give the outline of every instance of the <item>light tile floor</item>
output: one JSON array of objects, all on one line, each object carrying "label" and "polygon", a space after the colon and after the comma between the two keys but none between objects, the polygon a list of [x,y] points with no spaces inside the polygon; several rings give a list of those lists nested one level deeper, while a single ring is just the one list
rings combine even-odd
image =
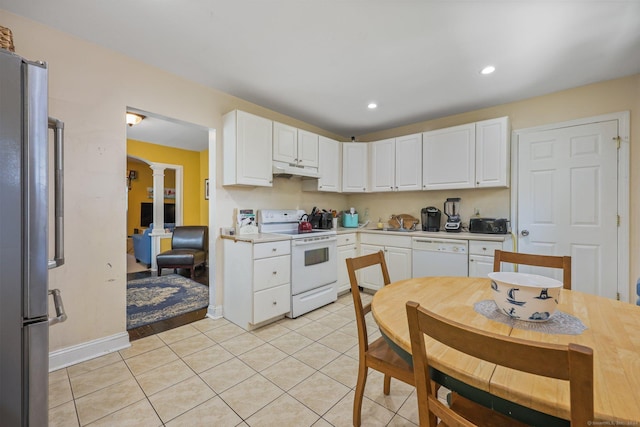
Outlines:
[{"label": "light tile floor", "polygon": [[[49,400],[49,423],[50,427],[71,426],[238,426],[352,426],[352,407],[357,374],[358,349],[355,316],[351,294],[345,294],[336,302],[295,319],[284,319],[249,333],[224,319],[206,319],[133,342],[130,348],[50,373]],[[383,395],[383,375],[370,369],[366,386],[362,412],[362,426],[414,426],[418,424],[415,389],[393,379],[390,396]],[[380,336],[377,326],[369,314],[367,320],[370,341]],[[363,294],[363,301],[370,301],[371,295]]]}]

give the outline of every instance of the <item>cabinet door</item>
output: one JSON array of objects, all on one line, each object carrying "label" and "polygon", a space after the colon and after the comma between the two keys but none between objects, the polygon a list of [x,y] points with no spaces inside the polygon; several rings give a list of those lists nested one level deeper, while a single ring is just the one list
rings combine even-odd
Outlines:
[{"label": "cabinet door", "polygon": [[459,189],[475,187],[475,123],[422,133],[423,135],[423,189],[427,190],[438,189]]},{"label": "cabinet door", "polygon": [[508,117],[501,118],[483,121],[476,123],[476,187],[509,187],[509,128]]},{"label": "cabinet door", "polygon": [[264,118],[240,111],[237,111],[237,139],[236,143],[237,157],[237,184],[261,186],[272,186],[272,121]]},{"label": "cabinet door", "polygon": [[487,278],[488,274],[493,271],[493,266],[494,258],[489,256],[469,255],[469,277],[480,277]]},{"label": "cabinet door", "polygon": [[291,289],[290,284],[286,284],[256,292],[254,293],[253,310],[253,324],[257,324],[277,316],[280,316],[289,312],[291,308]]},{"label": "cabinet door", "polygon": [[320,175],[317,190],[322,191],[341,192],[341,163],[340,142],[324,137],[320,136],[318,144],[319,157],[318,162],[318,171]]},{"label": "cabinet door", "polygon": [[391,282],[407,279],[412,277],[412,249],[395,247],[385,247],[385,258]]},{"label": "cabinet door", "polygon": [[401,137],[395,138],[395,191],[413,191],[421,189],[422,177],[422,134],[414,134]]},{"label": "cabinet door", "polygon": [[342,192],[367,192],[367,150],[368,144],[364,143],[343,143],[343,179]]},{"label": "cabinet door", "polygon": [[[378,265],[367,267],[359,270],[359,284],[364,288],[375,290],[382,288],[384,284],[380,268]],[[375,253],[385,248],[382,246],[362,244],[360,246],[361,255],[366,255]]]},{"label": "cabinet door", "polygon": [[274,121],[273,126],[273,160],[289,163],[297,163],[298,155],[297,144],[298,132],[297,128],[280,123]]},{"label": "cabinet door", "polygon": [[396,153],[395,146],[395,138],[369,143],[370,171],[370,192],[387,192],[396,190],[395,179],[395,157]]},{"label": "cabinet door", "polygon": [[298,130],[298,151],[297,162],[299,166],[318,167],[319,163],[318,140],[318,135],[304,130]]},{"label": "cabinet door", "polygon": [[337,248],[337,258],[338,278],[337,283],[338,293],[344,292],[350,290],[350,281],[347,269],[345,260],[348,258],[353,258],[357,256],[356,252],[356,248],[355,244],[349,244],[351,245],[339,246]]}]

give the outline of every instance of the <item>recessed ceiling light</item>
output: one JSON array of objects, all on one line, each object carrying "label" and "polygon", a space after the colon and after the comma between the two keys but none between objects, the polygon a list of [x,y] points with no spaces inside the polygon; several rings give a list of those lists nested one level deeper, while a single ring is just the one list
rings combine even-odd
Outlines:
[{"label": "recessed ceiling light", "polygon": [[486,75],[493,73],[495,71],[495,67],[491,65],[490,65],[488,66],[487,66],[481,70],[481,74]]},{"label": "recessed ceiling light", "polygon": [[369,109],[375,109],[377,108],[377,104],[372,102],[373,103],[369,103],[368,106]]}]

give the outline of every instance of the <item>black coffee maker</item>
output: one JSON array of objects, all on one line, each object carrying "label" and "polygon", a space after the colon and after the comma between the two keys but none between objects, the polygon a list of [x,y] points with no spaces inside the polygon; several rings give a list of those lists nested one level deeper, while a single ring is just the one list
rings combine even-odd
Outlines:
[{"label": "black coffee maker", "polygon": [[431,207],[422,208],[421,211],[422,231],[438,232],[440,230],[441,216],[441,212],[437,207],[429,206]]}]

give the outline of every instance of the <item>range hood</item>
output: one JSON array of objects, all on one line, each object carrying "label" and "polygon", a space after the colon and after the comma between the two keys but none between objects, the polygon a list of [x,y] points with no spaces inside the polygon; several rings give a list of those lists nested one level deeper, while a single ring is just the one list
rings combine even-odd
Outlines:
[{"label": "range hood", "polygon": [[296,176],[301,177],[316,178],[320,178],[317,168],[297,166],[285,162],[273,161],[272,171],[273,175],[277,177],[285,177],[290,178]]}]

